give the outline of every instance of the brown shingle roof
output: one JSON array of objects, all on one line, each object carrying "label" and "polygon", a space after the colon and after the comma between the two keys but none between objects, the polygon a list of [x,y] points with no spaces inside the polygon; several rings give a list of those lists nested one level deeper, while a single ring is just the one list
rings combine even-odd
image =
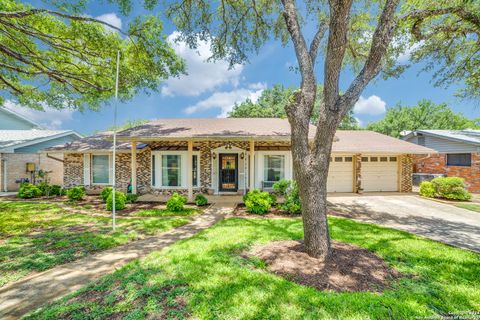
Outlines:
[{"label": "brown shingle roof", "polygon": [[362,130],[358,131],[352,130],[338,130],[336,133],[337,140],[333,144],[332,151],[338,153],[387,153],[410,154],[428,154],[437,153],[435,150],[421,146],[398,139],[375,132]]},{"label": "brown shingle roof", "polygon": [[[161,138],[165,139],[190,138],[196,139],[213,138],[227,139],[232,138],[273,139],[290,140],[290,125],[287,119],[269,118],[217,118],[189,119],[185,118],[183,119],[166,119],[150,121],[146,124],[122,131],[118,133],[119,140],[123,140],[134,137],[140,137],[148,139]],[[311,138],[313,138],[315,126],[311,126]]]},{"label": "brown shingle roof", "polygon": [[[64,144],[51,147],[43,150],[47,152],[64,151],[68,151],[81,152],[90,150],[97,151],[108,151],[112,148],[113,144],[112,139],[112,132],[103,132],[81,139],[70,142]],[[132,143],[123,141],[124,142],[117,142],[117,149],[121,151],[124,150],[130,150]],[[141,149],[146,144],[137,143],[137,148]]]}]

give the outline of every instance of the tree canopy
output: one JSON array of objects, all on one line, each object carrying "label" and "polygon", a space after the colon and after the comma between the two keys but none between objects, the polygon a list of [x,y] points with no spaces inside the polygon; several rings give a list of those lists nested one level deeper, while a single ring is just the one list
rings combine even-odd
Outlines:
[{"label": "tree canopy", "polygon": [[[232,110],[228,115],[229,117],[238,118],[252,117],[253,118],[286,118],[287,116],[285,109],[290,100],[289,100],[295,89],[292,87],[287,87],[277,84],[272,87],[264,90],[256,102],[253,102],[249,99],[241,103],[235,105]],[[344,118],[338,127],[338,129],[345,130],[356,130],[360,129],[359,124],[352,111],[350,111]],[[318,118],[318,113],[313,113],[311,122],[315,124]],[[321,95],[321,89],[316,91]],[[321,99],[317,99],[317,103],[320,103]]]},{"label": "tree canopy", "polygon": [[0,100],[7,98],[29,107],[40,109],[47,105],[54,108],[83,109],[87,107],[94,110],[114,95],[117,50],[121,50],[119,90],[119,99],[126,100],[143,90],[149,91],[157,89],[162,80],[179,74],[184,70],[183,61],[177,56],[164,37],[162,22],[156,16],[147,16],[133,19],[127,31],[123,31],[109,24],[87,16],[71,14],[66,12],[37,8],[11,0],[0,0],[0,89],[2,93]]},{"label": "tree canopy", "polygon": [[455,113],[446,103],[436,104],[429,100],[420,100],[416,106],[405,106],[397,105],[393,108],[389,108],[386,113],[384,119],[368,124],[367,129],[395,137],[400,137],[401,132],[405,130],[412,131],[423,129],[446,129],[457,130],[470,128],[471,129],[476,129],[480,128],[480,119],[470,119],[460,113]]}]

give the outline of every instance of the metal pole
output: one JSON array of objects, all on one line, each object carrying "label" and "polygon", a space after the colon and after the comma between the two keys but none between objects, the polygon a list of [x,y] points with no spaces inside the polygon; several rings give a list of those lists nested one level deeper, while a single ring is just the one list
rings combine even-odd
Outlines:
[{"label": "metal pole", "polygon": [[117,53],[116,77],[115,88],[114,116],[113,123],[113,164],[112,173],[113,177],[112,178],[112,226],[114,233],[116,229],[116,204],[115,200],[116,184],[116,146],[117,116],[118,94],[119,70],[120,50],[118,50]]}]

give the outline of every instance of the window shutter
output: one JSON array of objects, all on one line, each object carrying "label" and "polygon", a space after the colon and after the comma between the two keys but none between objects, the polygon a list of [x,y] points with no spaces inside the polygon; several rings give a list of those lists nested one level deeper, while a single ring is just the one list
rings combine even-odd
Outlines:
[{"label": "window shutter", "polygon": [[90,186],[91,182],[90,181],[90,176],[91,168],[90,170],[91,159],[91,155],[89,154],[84,154],[84,185],[86,186]]}]

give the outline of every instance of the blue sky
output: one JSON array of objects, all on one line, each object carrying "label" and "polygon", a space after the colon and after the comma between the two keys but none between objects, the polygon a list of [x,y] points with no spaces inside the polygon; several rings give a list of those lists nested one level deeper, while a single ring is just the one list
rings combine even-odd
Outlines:
[{"label": "blue sky", "polygon": [[[266,44],[257,55],[252,55],[248,64],[238,66],[232,70],[228,70],[228,63],[223,61],[208,64],[205,60],[209,55],[209,46],[205,43],[199,47],[198,52],[191,50],[181,43],[175,44],[176,52],[186,60],[189,74],[179,79],[168,79],[158,91],[148,95],[139,95],[129,102],[119,105],[118,123],[123,123],[128,120],[143,119],[188,117],[196,118],[224,116],[234,103],[243,101],[247,98],[256,99],[264,89],[278,83],[287,86],[299,86],[299,75],[291,71],[289,67],[295,64],[295,56],[291,45],[284,48],[277,42],[272,41]],[[435,88],[431,82],[431,73],[419,73],[420,66],[415,66],[403,74],[399,79],[377,80],[369,85],[363,94],[355,109],[355,115],[363,125],[382,118],[386,109],[398,103],[405,105],[413,105],[419,100],[427,98],[439,103],[446,102],[455,110],[473,118],[480,117],[480,110],[473,101],[461,101],[454,97],[455,88]],[[72,129],[82,134],[90,134],[95,131],[102,130],[112,125],[113,117],[112,107],[108,106],[97,112],[87,111],[83,113],[70,111],[53,111],[39,112],[26,109],[20,109],[11,102],[6,107],[11,107],[47,127],[58,129]],[[94,0],[84,13],[126,28],[131,17],[146,13],[140,6],[135,7],[130,17],[122,17],[113,6]],[[165,34],[173,37],[176,28],[165,22]],[[323,61],[319,59],[317,70],[319,82],[323,73]],[[34,6],[45,7],[43,1],[30,1]],[[351,75],[345,74],[342,79],[343,84],[347,85]]]}]

